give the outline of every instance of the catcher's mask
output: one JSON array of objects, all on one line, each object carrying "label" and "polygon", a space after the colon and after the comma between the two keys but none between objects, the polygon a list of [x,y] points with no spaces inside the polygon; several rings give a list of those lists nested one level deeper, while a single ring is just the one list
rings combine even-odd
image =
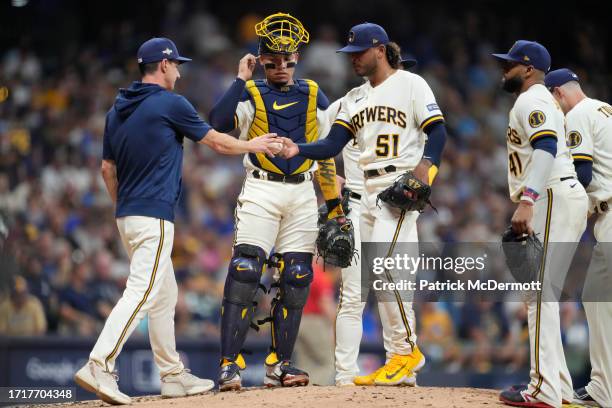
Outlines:
[{"label": "catcher's mask", "polygon": [[286,13],[277,13],[267,17],[263,20],[255,25],[255,30],[256,34],[259,38],[259,54],[274,54],[289,55],[297,52],[301,43],[305,44],[309,42],[309,33],[298,19]]}]

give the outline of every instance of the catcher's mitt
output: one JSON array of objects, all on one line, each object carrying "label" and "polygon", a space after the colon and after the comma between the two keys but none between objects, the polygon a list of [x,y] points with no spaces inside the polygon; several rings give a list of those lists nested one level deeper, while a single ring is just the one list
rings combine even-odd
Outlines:
[{"label": "catcher's mitt", "polygon": [[506,259],[506,263],[511,273],[517,282],[524,283],[535,281],[538,279],[538,273],[541,265],[543,254],[543,247],[540,241],[535,235],[521,234],[516,234],[510,225],[502,235],[502,248]]},{"label": "catcher's mitt", "polygon": [[429,185],[416,178],[412,171],[408,171],[398,177],[393,184],[378,194],[377,201],[380,200],[392,206],[408,211],[415,211],[422,212],[427,204],[433,207],[429,199],[431,193],[431,189]]},{"label": "catcher's mitt", "polygon": [[316,242],[318,255],[323,257],[325,263],[337,266],[344,268],[349,266],[355,254],[354,232],[354,228],[351,220],[344,217],[338,217],[326,221],[320,228]]}]

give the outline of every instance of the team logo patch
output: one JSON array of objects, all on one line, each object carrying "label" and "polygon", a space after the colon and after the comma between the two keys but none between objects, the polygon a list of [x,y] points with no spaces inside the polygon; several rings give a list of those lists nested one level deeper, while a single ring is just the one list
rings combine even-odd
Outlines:
[{"label": "team logo patch", "polygon": [[352,31],[349,32],[348,41],[349,43],[353,43],[355,38],[355,33]]},{"label": "team logo patch", "polygon": [[541,111],[534,111],[530,113],[529,118],[529,123],[532,128],[536,128],[540,126],[544,123],[546,119],[545,114]]},{"label": "team logo patch", "polygon": [[426,105],[426,107],[430,112],[435,110],[439,110],[439,108],[437,104],[435,103],[430,104]]},{"label": "team logo patch", "polygon": [[572,131],[568,133],[566,141],[568,147],[570,148],[574,148],[578,147],[581,143],[582,142],[582,138],[581,134],[577,131]]}]

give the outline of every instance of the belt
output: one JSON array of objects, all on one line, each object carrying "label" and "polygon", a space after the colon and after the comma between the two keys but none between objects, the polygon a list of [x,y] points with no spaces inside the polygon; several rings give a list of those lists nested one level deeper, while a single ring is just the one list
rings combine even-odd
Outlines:
[{"label": "belt", "polygon": [[361,200],[361,194],[356,193],[351,190],[347,188],[343,187],[341,193],[342,196],[345,196],[346,193],[350,198],[352,198],[357,200]]},{"label": "belt", "polygon": [[283,175],[275,173],[268,172],[264,172],[259,170],[253,170],[251,173],[254,178],[264,180],[286,183],[294,184],[298,184],[308,180],[312,180],[312,172],[296,174],[297,175]]},{"label": "belt", "polygon": [[364,177],[367,178],[376,177],[395,172],[398,169],[393,165],[389,165],[383,168],[366,170],[364,172]]}]

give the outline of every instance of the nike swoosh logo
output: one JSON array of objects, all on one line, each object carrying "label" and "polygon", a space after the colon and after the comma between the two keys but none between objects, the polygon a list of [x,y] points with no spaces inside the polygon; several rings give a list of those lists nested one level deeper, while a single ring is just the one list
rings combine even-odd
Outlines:
[{"label": "nike swoosh logo", "polygon": [[242,271],[249,270],[249,267],[244,267],[240,265],[236,267],[237,272],[238,271]]},{"label": "nike swoosh logo", "polygon": [[276,101],[274,101],[273,105],[273,109],[276,110],[281,110],[287,108],[296,104],[300,102],[298,101],[297,101],[281,105],[278,105]]},{"label": "nike swoosh logo", "polygon": [[296,277],[297,279],[301,279],[308,275],[309,274],[305,274],[303,275],[297,274]]},{"label": "nike swoosh logo", "polygon": [[400,368],[390,375],[388,374],[386,374],[386,378],[389,380],[390,380],[398,374],[407,364],[402,365]]},{"label": "nike swoosh logo", "polygon": [[357,103],[361,100],[365,98],[363,97],[357,99],[356,98],[355,103]]},{"label": "nike swoosh logo", "polygon": [[576,183],[572,185],[571,184],[570,188],[573,188],[578,184]]}]

